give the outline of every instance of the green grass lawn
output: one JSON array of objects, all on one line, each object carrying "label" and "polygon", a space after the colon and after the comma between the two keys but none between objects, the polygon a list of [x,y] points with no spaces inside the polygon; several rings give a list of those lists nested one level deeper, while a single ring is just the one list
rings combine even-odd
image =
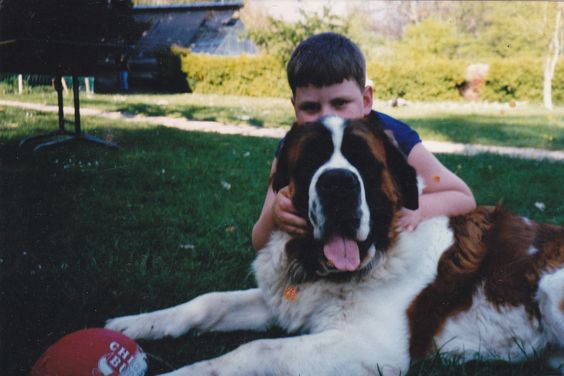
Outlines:
[{"label": "green grass lawn", "polygon": [[[106,318],[158,309],[180,303],[208,291],[252,287],[254,282],[249,266],[254,257],[250,242],[251,228],[259,213],[267,183],[267,177],[277,140],[187,132],[175,129],[94,118],[84,118],[84,129],[102,138],[113,140],[123,146],[118,152],[81,144],[34,154],[27,149],[19,150],[16,143],[24,136],[57,129],[56,115],[6,108],[0,109],[0,367],[5,375],[25,375],[34,361],[46,347],[65,334],[80,328],[102,326]],[[468,182],[481,204],[494,204],[502,200],[508,208],[538,221],[564,224],[564,163],[539,162],[486,155],[472,157],[439,155],[442,162]],[[162,371],[221,354],[249,340],[284,335],[278,329],[265,334],[243,333],[214,334],[153,342],[141,342],[141,346],[149,353],[152,372]],[[431,358],[414,365],[409,375],[534,375],[546,371],[538,360],[513,365],[477,362],[463,365],[439,358]],[[542,116],[524,120],[523,130],[540,126]],[[489,117],[504,125],[503,115]],[[535,203],[543,203],[547,209],[540,211]]]},{"label": "green grass lawn", "polygon": [[[391,108],[384,102],[378,101],[374,103],[376,109],[405,121],[416,129],[425,140],[431,140],[481,144],[540,148],[552,150],[564,150],[564,106],[558,106],[554,111],[548,111],[536,104],[525,104],[519,103],[513,108],[506,104],[484,104],[459,102],[445,103],[414,103],[406,107]],[[271,98],[260,98],[191,94],[159,95],[104,95],[96,94],[90,96],[82,95],[81,100],[82,106],[126,113],[143,114],[149,116],[167,116],[198,120],[206,120],[238,124],[243,123],[263,127],[287,127],[293,122],[293,112],[289,99]],[[0,99],[21,100],[54,105],[58,102],[54,92],[38,91],[20,96],[0,92]],[[69,95],[65,98],[66,105],[71,105],[73,97]]]}]

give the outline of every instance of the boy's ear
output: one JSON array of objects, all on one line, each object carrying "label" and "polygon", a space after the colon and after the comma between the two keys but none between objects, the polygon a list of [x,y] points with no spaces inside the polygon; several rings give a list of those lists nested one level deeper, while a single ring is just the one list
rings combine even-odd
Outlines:
[{"label": "boy's ear", "polygon": [[364,89],[363,94],[363,104],[364,114],[365,116],[369,114],[372,110],[373,104],[373,87],[367,84]]},{"label": "boy's ear", "polygon": [[416,171],[412,166],[408,164],[407,160],[403,153],[384,135],[383,141],[386,152],[386,156],[388,168],[393,176],[400,191],[402,200],[402,205],[406,208],[412,210],[418,209],[419,205],[419,194],[417,182],[417,175]]}]

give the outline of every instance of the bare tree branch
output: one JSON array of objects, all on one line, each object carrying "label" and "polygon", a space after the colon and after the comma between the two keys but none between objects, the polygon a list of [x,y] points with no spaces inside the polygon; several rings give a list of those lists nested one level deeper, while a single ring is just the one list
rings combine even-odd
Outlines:
[{"label": "bare tree branch", "polygon": [[562,4],[559,5],[556,11],[555,21],[553,37],[550,43],[545,64],[544,74],[543,97],[543,102],[546,109],[553,110],[552,91],[552,82],[558,59],[560,52],[560,35],[561,31],[560,27],[562,14]]}]

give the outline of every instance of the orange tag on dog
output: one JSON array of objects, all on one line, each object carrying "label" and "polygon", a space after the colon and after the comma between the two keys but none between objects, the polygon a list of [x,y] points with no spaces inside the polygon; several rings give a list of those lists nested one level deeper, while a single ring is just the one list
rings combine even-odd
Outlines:
[{"label": "orange tag on dog", "polygon": [[285,299],[289,301],[293,301],[296,300],[298,293],[298,287],[296,286],[290,285],[284,289],[283,295]]}]

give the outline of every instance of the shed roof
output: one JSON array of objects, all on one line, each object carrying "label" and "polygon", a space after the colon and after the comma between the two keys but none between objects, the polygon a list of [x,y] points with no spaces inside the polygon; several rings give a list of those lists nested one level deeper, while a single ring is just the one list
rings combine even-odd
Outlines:
[{"label": "shed roof", "polygon": [[238,38],[244,27],[236,16],[235,12],[244,6],[242,2],[228,2],[226,3],[201,3],[161,6],[139,6],[134,8],[134,16],[137,21],[146,22],[151,25],[143,34],[134,47],[138,54],[144,54],[168,48],[174,44],[189,48],[194,52],[215,54],[230,55],[242,53],[256,53],[257,49],[251,41]]},{"label": "shed roof", "polygon": [[237,10],[243,7],[244,3],[241,1],[228,1],[216,2],[200,2],[184,4],[153,5],[138,5],[134,7],[134,10],[146,12],[180,12],[200,10],[228,10],[230,9]]}]

